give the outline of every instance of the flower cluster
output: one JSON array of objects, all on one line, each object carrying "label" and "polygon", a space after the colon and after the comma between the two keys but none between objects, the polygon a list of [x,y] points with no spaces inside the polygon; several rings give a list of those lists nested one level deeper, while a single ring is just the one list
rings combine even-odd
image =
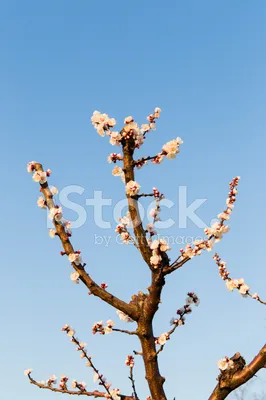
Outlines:
[{"label": "flower cluster", "polygon": [[[162,111],[159,107],[157,107],[154,109],[154,113],[149,115],[147,118],[148,122],[149,120],[149,125],[150,129],[155,130],[156,127],[155,124],[156,121],[155,120],[159,118]],[[142,125],[142,128],[145,132],[148,127],[146,125]]]},{"label": "flower cluster", "polygon": [[158,239],[160,240],[155,240],[149,243],[150,247],[152,251],[152,256],[150,257],[150,261],[152,265],[154,268],[158,268],[162,260],[163,253],[164,253],[171,249],[170,248],[167,242],[163,239]]},{"label": "flower cluster", "polygon": [[201,254],[203,250],[207,250],[209,253],[212,249],[214,244],[212,240],[195,240],[191,246],[191,244],[187,244],[185,250],[181,249],[180,250],[182,258],[187,258],[185,257],[192,258]]},{"label": "flower cluster", "polygon": [[71,386],[73,387],[71,388],[76,388],[80,390],[81,392],[86,391],[86,386],[88,385],[84,382],[78,382],[75,380],[73,380]]},{"label": "flower cluster", "polygon": [[116,232],[120,235],[123,242],[123,243],[128,244],[131,240],[134,244],[134,240],[131,236],[127,229],[127,228],[131,223],[130,213],[128,211],[127,215],[122,218],[119,219],[119,223],[116,227],[115,232]]},{"label": "flower cluster", "polygon": [[[138,124],[133,120],[130,122],[126,123],[122,130],[121,138],[126,139],[133,139],[135,143],[135,147],[138,148],[144,143],[144,135],[143,131],[139,128]],[[125,120],[130,120],[128,119],[132,117],[127,117]]]},{"label": "flower cluster", "polygon": [[72,337],[74,336],[76,332],[75,331],[72,327],[67,324],[62,328],[62,331],[67,333],[68,336]]},{"label": "flower cluster", "polygon": [[[174,159],[176,156],[180,151],[179,147],[183,142],[181,138],[179,137],[177,137],[177,138],[171,141],[170,141],[163,145],[162,150],[161,157],[165,156],[169,159]],[[156,160],[155,163],[158,163],[159,160]],[[159,154],[158,157],[160,158]]]},{"label": "flower cluster", "polygon": [[115,153],[111,153],[108,157],[107,159],[109,163],[113,163],[111,162],[116,163],[118,161],[119,161],[123,160],[123,156],[119,153],[120,154]]},{"label": "flower cluster", "polygon": [[151,160],[153,164],[160,164],[166,156],[169,159],[174,159],[179,152],[180,152],[180,148],[179,147],[183,142],[181,138],[177,136],[177,138],[164,144],[162,148],[162,151],[154,156],[150,157],[144,157],[136,161],[135,160],[135,165],[138,169],[145,165]]},{"label": "flower cluster", "polygon": [[32,161],[28,163],[27,166],[27,172],[29,173],[33,173],[35,170],[37,162],[36,161]]},{"label": "flower cluster", "polygon": [[[100,136],[104,136],[105,134],[110,137],[110,143],[113,145],[120,145],[122,140],[133,139],[135,143],[135,147],[138,148],[144,143],[145,136],[147,132],[156,128],[155,124],[155,120],[160,117],[161,109],[156,107],[153,114],[150,114],[147,118],[149,123],[141,125],[141,129],[131,116],[126,117],[124,121],[124,126],[120,133],[117,131],[110,131],[116,124],[116,120],[113,118],[109,118],[108,114],[103,114],[95,110],[91,118],[91,121],[94,127]],[[109,162],[115,162],[119,159],[117,159],[111,155],[108,159]]]},{"label": "flower cluster", "polygon": [[217,222],[213,224],[210,228],[206,228],[205,230],[205,234],[209,236],[210,238],[214,238],[215,243],[216,242],[220,241],[224,233],[226,233],[230,230],[228,226],[224,226],[224,222],[229,220],[236,200],[236,195],[238,194],[238,190],[237,187],[239,183],[240,177],[236,177],[229,183],[230,189],[226,203],[227,207],[224,211],[219,214],[218,215],[219,223]]},{"label": "flower cluster", "polygon": [[52,171],[49,169],[46,171],[36,171],[36,164],[39,164],[35,161],[32,161],[27,164],[27,169],[28,173],[34,174],[32,175],[32,179],[36,182],[41,184],[41,185],[46,183],[47,181],[47,177],[49,177],[50,176]]},{"label": "flower cluster", "polygon": [[155,343],[162,346],[165,345],[166,341],[170,339],[170,334],[168,332],[164,332],[166,333],[162,333],[157,339],[156,337]]},{"label": "flower cluster", "polygon": [[135,358],[131,355],[128,355],[125,361],[126,366],[130,366],[128,367],[133,368],[134,366],[134,362],[135,364],[134,359]]},{"label": "flower cluster", "polygon": [[176,312],[178,316],[177,318],[172,318],[170,322],[171,325],[183,325],[185,324],[186,314],[190,314],[192,311],[191,305],[199,306],[200,302],[200,301],[197,295],[193,292],[188,292],[187,294],[186,303],[184,306],[177,310],[177,312]]},{"label": "flower cluster", "polygon": [[36,171],[33,174],[32,179],[36,182],[41,184],[45,184],[47,181],[47,176],[49,176],[47,172],[43,171],[42,172]]},{"label": "flower cluster", "polygon": [[140,185],[137,183],[139,182],[133,181],[132,180],[130,181],[126,184],[126,194],[130,196],[134,196],[138,194],[140,190]]},{"label": "flower cluster", "polygon": [[234,368],[234,361],[228,358],[229,357],[224,357],[223,359],[219,360],[217,364],[219,369],[222,371],[229,370],[233,368]]},{"label": "flower cluster", "polygon": [[68,377],[64,375],[61,375],[59,384],[59,388],[62,390],[67,390],[67,385]]},{"label": "flower cluster", "polygon": [[57,377],[54,375],[52,375],[46,382],[47,386],[50,387],[54,384],[56,384],[57,380]]},{"label": "flower cluster", "polygon": [[219,269],[219,273],[222,279],[226,282],[226,286],[229,291],[234,291],[232,290],[237,289],[242,296],[245,297],[249,296],[250,297],[258,301],[263,304],[266,304],[260,298],[258,294],[258,293],[251,294],[250,292],[250,288],[245,282],[243,278],[237,279],[232,279],[229,277],[230,273],[227,268],[226,266],[226,262],[221,260],[220,256],[216,253],[213,257]]},{"label": "flower cluster", "polygon": [[104,326],[103,321],[96,322],[92,327],[92,333],[94,334],[98,333],[102,334],[102,335],[111,333],[115,324],[114,323],[112,320],[109,320],[106,322],[106,326]]},{"label": "flower cluster", "polygon": [[93,112],[93,116],[91,117],[91,121],[94,127],[100,136],[104,136],[105,132],[106,134],[110,134],[110,128],[113,128],[116,124],[116,120],[113,118],[108,118],[110,117],[106,114],[102,114],[98,111],[97,110]]},{"label": "flower cluster", "polygon": [[79,250],[74,253],[70,253],[68,256],[68,258],[71,263],[73,263],[77,266],[78,266],[82,264],[82,258],[80,254],[81,253]]}]

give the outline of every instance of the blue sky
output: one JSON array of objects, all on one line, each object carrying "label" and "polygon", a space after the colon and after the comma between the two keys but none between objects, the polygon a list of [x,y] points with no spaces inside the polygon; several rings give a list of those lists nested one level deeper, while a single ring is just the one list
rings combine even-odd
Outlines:
[{"label": "blue sky", "polygon": [[[31,367],[37,380],[47,379],[51,374],[68,374],[70,378],[85,380],[91,390],[94,386],[91,374],[79,359],[74,348],[60,331],[65,322],[74,325],[81,339],[87,342],[96,364],[114,385],[129,394],[130,386],[124,360],[138,345],[132,338],[110,335],[106,337],[91,336],[91,326],[97,320],[113,318],[122,327],[113,310],[87,294],[86,289],[69,281],[71,269],[67,260],[59,255],[61,248],[57,240],[52,241],[47,234],[45,213],[37,208],[38,187],[32,181],[25,168],[28,161],[37,160],[53,171],[50,182],[61,190],[70,184],[85,188],[83,195],[73,194],[69,198],[86,208],[88,218],[85,225],[74,231],[73,240],[75,247],[81,249],[89,271],[95,280],[108,282],[110,290],[127,300],[140,289],[145,290],[149,282],[149,272],[135,250],[115,243],[114,220],[111,229],[102,231],[94,224],[90,207],[86,206],[86,199],[93,197],[93,190],[101,190],[105,198],[111,198],[114,205],[123,198],[124,189],[119,179],[111,177],[111,167],[106,162],[107,155],[114,150],[105,138],[100,138],[89,122],[93,110],[98,109],[116,118],[121,127],[124,116],[131,115],[141,124],[156,105],[164,110],[156,128],[140,151],[139,155],[152,155],[160,150],[162,144],[180,135],[185,142],[176,161],[165,160],[161,166],[148,166],[137,173],[137,179],[147,192],[155,185],[176,205],[170,210],[164,210],[165,217],[177,218],[177,195],[179,186],[187,186],[188,202],[203,198],[208,200],[197,213],[207,224],[223,209],[229,182],[235,175],[241,175],[240,192],[230,225],[232,229],[216,249],[227,262],[233,277],[244,277],[248,284],[266,298],[264,250],[265,232],[265,117],[266,87],[265,83],[266,6],[264,1],[228,0],[217,2],[201,0],[159,2],[155,0],[129,2],[50,0],[45,2],[8,0],[0,2],[1,90],[0,94],[1,176],[2,262],[0,299],[2,304],[1,359],[2,392],[6,400],[13,400],[19,392],[21,400],[39,400],[61,399],[60,395],[41,391],[29,385],[23,374],[23,369]],[[168,329],[170,319],[183,303],[187,291],[195,290],[202,303],[189,317],[186,325],[173,336],[160,358],[161,372],[167,379],[165,388],[169,398],[206,400],[215,385],[218,359],[239,351],[249,361],[264,344],[266,324],[264,307],[225,290],[210,254],[204,254],[167,279],[162,304],[155,323],[155,333],[160,334]],[[139,394],[144,399],[148,394],[141,359],[136,359],[136,381]],[[187,229],[179,229],[177,224],[169,230],[169,235],[194,236],[202,234],[202,230],[189,222]],[[108,247],[94,244],[94,235],[114,235]],[[260,373],[252,388],[258,390],[265,384],[265,374]],[[65,210],[67,217],[75,219],[76,215],[72,210]],[[170,254],[173,259],[180,249],[176,244]],[[111,207],[105,209],[105,219],[111,219]]]}]

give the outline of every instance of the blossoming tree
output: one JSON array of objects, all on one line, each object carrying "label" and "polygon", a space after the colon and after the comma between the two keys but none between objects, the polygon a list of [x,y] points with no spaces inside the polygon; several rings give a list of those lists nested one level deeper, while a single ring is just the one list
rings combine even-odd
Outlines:
[{"label": "blossoming tree", "polygon": [[[105,325],[102,320],[94,324],[92,332],[104,335],[115,331],[137,336],[142,350],[134,353],[143,359],[150,395],[147,399],[162,400],[167,398],[164,389],[165,378],[161,375],[158,362],[158,356],[176,329],[184,325],[187,314],[192,313],[192,306],[199,306],[199,298],[194,292],[188,292],[184,306],[177,310],[177,314],[171,321],[172,329],[156,336],[153,329],[154,317],[158,310],[166,276],[175,272],[196,256],[205,251],[211,252],[214,246],[229,230],[227,223],[234,207],[238,191],[239,177],[235,177],[231,182],[225,208],[218,216],[218,221],[205,230],[206,237],[187,246],[171,261],[168,255],[170,248],[166,240],[158,238],[155,226],[160,217],[160,203],[164,196],[156,187],[147,193],[141,192],[139,183],[135,181],[135,169],[139,169],[149,162],[160,164],[164,158],[174,159],[179,152],[182,141],[179,137],[165,144],[160,152],[153,156],[135,158],[135,151],[142,146],[150,131],[156,129],[156,120],[160,117],[161,109],[155,108],[154,113],[148,116],[148,123],[138,126],[131,116],[125,118],[124,125],[120,131],[113,131],[117,121],[106,114],[94,111],[91,121],[100,136],[109,136],[111,145],[122,147],[122,153],[111,153],[107,162],[116,164],[112,172],[114,176],[120,176],[125,185],[125,191],[128,203],[128,213],[119,221],[116,230],[124,243],[133,243],[150,270],[151,281],[147,293],[140,292],[132,297],[129,303],[108,292],[106,283],[97,284],[86,270],[86,265],[82,260],[81,252],[74,249],[71,242],[71,224],[64,219],[62,209],[54,200],[59,190],[49,186],[48,181],[51,171],[45,171],[40,163],[33,161],[28,164],[27,168],[34,181],[39,183],[41,194],[37,202],[38,206],[43,209],[47,209],[55,227],[48,232],[50,236],[59,238],[63,247],[62,255],[66,255],[73,268],[70,278],[75,283],[81,282],[89,289],[91,294],[115,308],[121,320],[127,322],[136,322],[137,326],[135,331],[115,328],[114,321],[108,320]],[[67,376],[62,376],[58,385],[56,384],[57,378],[53,375],[46,381],[39,382],[32,378],[32,369],[24,371],[31,383],[43,389],[67,394],[88,396],[102,398],[131,400],[140,398],[137,392],[133,373],[134,367],[134,355],[128,355],[125,362],[130,371],[131,389],[128,394],[120,393],[119,388],[113,388],[99,370],[86,349],[86,343],[79,341],[76,336],[75,330],[66,324],[62,329],[72,340],[81,357],[94,372],[94,380],[99,383],[101,390],[88,391],[85,382],[74,381],[69,385]],[[239,353],[231,357],[225,357],[218,362],[220,373],[217,379],[218,382],[208,400],[223,400],[233,391],[250,380],[258,371],[266,366],[266,345],[264,345],[252,361],[248,365]],[[238,290],[243,297],[248,297],[262,304],[266,304],[257,293],[251,293],[250,288],[243,279],[232,279],[224,261],[216,253],[213,257],[218,267],[220,277],[224,280],[228,291]],[[139,212],[139,198],[148,196],[155,199],[155,205],[150,214],[154,222],[144,227]]]}]

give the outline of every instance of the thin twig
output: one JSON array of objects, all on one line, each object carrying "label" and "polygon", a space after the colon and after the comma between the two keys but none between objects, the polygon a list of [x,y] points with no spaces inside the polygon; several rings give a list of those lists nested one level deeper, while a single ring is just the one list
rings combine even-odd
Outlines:
[{"label": "thin twig", "polygon": [[137,335],[137,332],[135,331],[130,331],[116,328],[112,328],[112,331],[114,331],[127,334],[130,335]]},{"label": "thin twig", "polygon": [[131,367],[130,368],[130,374],[129,379],[131,380],[133,392],[134,398],[137,400],[139,400],[139,398],[136,391],[135,382],[133,374],[133,370],[134,366],[133,366]]}]

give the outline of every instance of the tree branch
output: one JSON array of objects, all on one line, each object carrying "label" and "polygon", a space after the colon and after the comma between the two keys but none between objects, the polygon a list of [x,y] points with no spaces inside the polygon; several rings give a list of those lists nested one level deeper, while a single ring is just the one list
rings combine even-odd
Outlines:
[{"label": "tree branch", "polygon": [[130,335],[137,335],[137,332],[135,331],[130,331],[116,328],[112,328],[112,331],[123,333]]},{"label": "tree branch", "polygon": [[[106,398],[106,393],[97,391],[97,390],[92,392],[84,391],[74,391],[66,389],[61,389],[45,385],[36,381],[32,378],[29,376],[30,383],[42,389],[44,389],[49,390],[53,392],[71,395],[84,396],[88,396],[96,398]],[[121,400],[132,400],[135,398],[131,396],[120,395]]]},{"label": "tree branch", "polygon": [[[90,276],[84,269],[84,265],[77,265],[74,263],[72,263],[73,268],[79,273],[79,278],[86,286],[91,292],[94,296],[98,297],[105,302],[109,304],[115,308],[120,310],[131,317],[133,320],[137,321],[139,317],[138,311],[135,305],[126,303],[105,290],[96,284]],[[60,239],[66,255],[68,255],[75,252],[73,247],[63,225],[58,222],[54,220],[54,224],[56,229],[57,234]],[[48,183],[47,182],[43,184],[40,184],[42,193],[46,201],[47,206],[49,210],[53,209],[55,205],[53,198],[53,195],[50,190]],[[44,172],[42,165],[39,163],[35,163],[35,170],[38,172]]]},{"label": "tree branch", "polygon": [[222,371],[218,379],[218,383],[213,392],[209,398],[209,400],[222,400],[226,398],[230,393],[253,378],[258,371],[266,367],[266,343],[255,357],[250,363],[251,364],[246,365],[244,360],[238,352],[234,357],[230,358],[235,362],[233,368],[228,370]]},{"label": "tree branch", "polygon": [[[151,249],[149,248],[146,236],[146,233],[143,227],[139,212],[138,199],[134,199],[129,195],[127,195],[129,212],[130,214],[134,229],[134,233],[138,244],[138,247],[141,253],[143,258],[150,268],[151,270],[150,258],[152,254]],[[133,156],[135,144],[133,139],[129,139],[122,142],[124,156],[123,160],[125,177],[125,182],[127,183],[135,180],[134,171],[134,163]]]},{"label": "tree branch", "polygon": [[134,369],[133,365],[131,368],[130,366],[130,374],[129,378],[131,382],[132,386],[133,394],[134,394],[134,398],[137,400],[139,400],[139,398],[136,391],[135,382],[133,372],[133,367]]}]

